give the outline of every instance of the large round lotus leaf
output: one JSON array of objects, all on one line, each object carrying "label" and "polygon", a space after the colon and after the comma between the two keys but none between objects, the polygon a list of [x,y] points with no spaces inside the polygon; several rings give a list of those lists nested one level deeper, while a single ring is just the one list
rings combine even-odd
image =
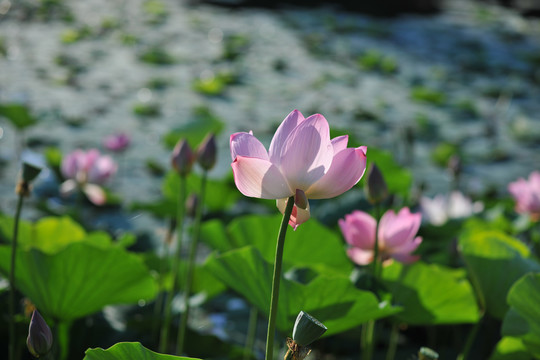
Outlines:
[{"label": "large round lotus leaf", "polygon": [[531,356],[526,349],[521,339],[510,337],[503,337],[497,344],[494,350],[489,359],[490,360],[532,360]]},{"label": "large round lotus leaf", "polygon": [[122,343],[118,343],[105,350],[100,348],[90,349],[86,350],[86,355],[83,360],[195,360],[197,359],[156,353],[146,348],[137,342],[124,342]]},{"label": "large round lotus leaf", "polygon": [[[285,278],[281,279],[279,300],[276,324],[277,328],[285,332],[290,332],[297,316],[300,311],[305,311],[325,324],[328,329],[325,336],[342,332],[355,327],[367,321],[385,317],[399,312],[401,308],[392,306],[387,303],[380,303],[373,293],[356,289],[348,277],[334,275],[318,274],[306,284],[301,283]],[[272,265],[266,262],[255,247],[244,247],[210,258],[205,265],[215,276],[241,295],[265,314],[269,314],[269,302],[271,290],[272,274]]]},{"label": "large round lotus leaf", "polygon": [[[137,303],[140,299],[148,300],[154,298],[157,292],[157,284],[142,260],[138,256],[118,247],[99,248],[84,242],[76,242],[53,254],[48,254],[36,249],[21,249],[17,251],[16,274],[16,287],[33,302],[44,316],[61,321],[70,321],[95,312],[110,304],[120,304]],[[0,270],[5,276],[9,272],[11,247],[7,246],[0,246]]]},{"label": "large round lotus leaf", "polygon": [[502,334],[514,337],[521,339],[523,343],[528,350],[536,359],[540,359],[540,273],[530,273],[521,278],[513,285],[508,294],[507,301],[510,306],[510,309],[507,313],[502,326]]},{"label": "large round lotus leaf", "polygon": [[[44,252],[52,254],[59,251],[74,242],[88,242],[93,245],[106,247],[112,244],[112,239],[107,233],[98,231],[90,233],[86,233],[82,226],[66,215],[62,217],[46,217],[41,219],[35,223],[31,223],[26,221],[20,221],[19,225],[18,242],[18,246],[22,249],[37,248]],[[12,240],[13,226],[13,218],[4,216],[0,216],[0,237],[9,242]],[[121,241],[126,241],[129,239],[124,239]]]},{"label": "large round lotus leaf", "polygon": [[[286,241],[284,246],[283,265],[285,271],[297,267],[311,268],[321,272],[349,275],[353,268],[352,262],[348,258],[344,249],[345,244],[340,235],[319,223],[312,218],[309,222],[304,223],[298,231],[288,231]],[[278,228],[282,217],[281,215],[266,216],[256,215],[247,215],[235,219],[226,227],[218,220],[209,221],[202,225],[201,239],[214,249],[223,252],[233,249],[251,245],[258,249],[264,259],[268,262],[274,261]]]},{"label": "large round lotus leaf", "polygon": [[490,315],[501,320],[505,315],[508,309],[506,298],[509,290],[516,280],[528,272],[540,272],[540,264],[531,256],[530,251],[522,242],[498,231],[473,231],[466,231],[459,239],[460,250],[464,258],[472,284],[477,292],[480,305]]},{"label": "large round lotus leaf", "polygon": [[447,268],[441,265],[418,262],[408,266],[396,262],[384,269],[383,276],[383,282],[393,295],[393,303],[403,306],[403,311],[396,316],[407,324],[423,325],[465,323],[476,323],[479,318],[479,311],[473,289],[465,277],[465,271]]}]

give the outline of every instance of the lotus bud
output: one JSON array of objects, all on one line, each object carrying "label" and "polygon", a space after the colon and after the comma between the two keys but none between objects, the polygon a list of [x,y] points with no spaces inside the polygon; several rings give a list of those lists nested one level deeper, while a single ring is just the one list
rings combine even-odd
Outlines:
[{"label": "lotus bud", "polygon": [[199,147],[197,154],[197,158],[198,162],[203,169],[208,171],[213,168],[216,162],[216,157],[217,149],[216,142],[214,134],[210,133],[205,138]]},{"label": "lotus bud", "polygon": [[172,155],[172,166],[181,176],[185,176],[189,174],[195,160],[195,157],[188,143],[185,139],[179,140],[174,149]]},{"label": "lotus bud", "polygon": [[420,348],[418,355],[419,360],[436,360],[439,358],[439,354],[436,352],[426,347],[421,347],[423,348]]},{"label": "lotus bud", "polygon": [[319,321],[307,313],[302,310],[297,317],[293,330],[292,337],[295,343],[302,347],[310,344],[322,336],[328,328]]},{"label": "lotus bud", "polygon": [[297,207],[305,210],[308,206],[308,199],[306,195],[303,190],[297,189],[296,190],[295,196],[294,198],[295,204]]},{"label": "lotus bud", "polygon": [[31,319],[29,327],[29,333],[27,339],[27,345],[28,349],[33,356],[37,358],[41,357],[47,354],[51,350],[53,341],[52,333],[49,327],[43,318],[37,310],[34,310]]},{"label": "lotus bud", "polygon": [[383,201],[387,198],[388,194],[388,188],[383,176],[378,167],[373,163],[368,172],[368,176],[366,184],[366,190],[367,196],[369,201],[374,204],[379,203]]}]

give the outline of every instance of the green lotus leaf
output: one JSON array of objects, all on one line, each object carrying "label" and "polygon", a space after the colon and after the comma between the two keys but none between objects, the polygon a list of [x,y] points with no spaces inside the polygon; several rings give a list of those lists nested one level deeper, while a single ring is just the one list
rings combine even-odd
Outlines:
[{"label": "green lotus leaf", "polygon": [[[136,303],[140,300],[149,300],[155,297],[158,288],[156,282],[139,256],[128,252],[120,247],[101,248],[85,242],[76,242],[53,254],[49,254],[34,248],[17,250],[16,259],[16,287],[33,302],[43,315],[54,320],[66,322],[94,313],[111,304],[129,304]],[[5,275],[9,273],[11,246],[0,246],[0,271]]]},{"label": "green lotus leaf", "polygon": [[508,291],[515,281],[527,273],[540,271],[540,264],[532,257],[528,248],[521,242],[499,231],[468,231],[460,236],[459,243],[460,250],[463,255],[471,281],[476,291],[480,306],[492,316],[498,319],[503,319],[508,309],[506,301]]},{"label": "green lotus leaf", "polygon": [[121,342],[123,343],[118,343],[105,350],[100,348],[89,349],[84,353],[86,354],[83,360],[158,360],[196,360],[198,359],[156,353],[146,348],[141,344],[137,342]]},{"label": "green lotus leaf", "polygon": [[[298,313],[302,310],[308,313],[322,322],[328,329],[324,336],[335,334],[355,327],[370,320],[380,318],[394,314],[400,311],[400,307],[393,307],[386,303],[380,303],[373,293],[356,289],[347,276],[317,274],[312,280],[305,284],[284,278],[281,279],[280,296],[278,307],[276,325],[281,331],[290,332]],[[253,247],[246,247],[211,257],[205,263],[209,270],[229,287],[241,295],[265,314],[269,314],[269,302],[271,290],[272,265],[266,262],[258,250]]]},{"label": "green lotus leaf", "polygon": [[472,287],[466,278],[466,273],[462,270],[451,269],[437,264],[426,264],[420,261],[408,266],[395,262],[391,265],[384,268],[382,281],[392,294],[394,303],[403,307],[403,311],[395,316],[407,324],[420,325],[449,324],[458,323],[476,323],[479,318],[479,310]]}]

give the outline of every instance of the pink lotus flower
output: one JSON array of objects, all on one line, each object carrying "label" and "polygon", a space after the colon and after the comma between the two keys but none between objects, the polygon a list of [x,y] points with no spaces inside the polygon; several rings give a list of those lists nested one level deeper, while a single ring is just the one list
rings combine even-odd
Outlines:
[{"label": "pink lotus flower", "polygon": [[[406,207],[400,210],[397,214],[392,210],[388,210],[382,217],[379,224],[378,233],[378,238],[379,256],[383,261],[392,258],[403,263],[411,263],[419,259],[419,256],[411,255],[422,242],[422,238],[416,235],[421,223],[421,213],[411,213],[409,209]],[[366,265],[372,262],[374,257],[375,235],[377,223],[375,219],[367,213],[360,211],[355,211],[350,214],[346,215],[344,219],[339,219],[339,225],[347,243],[352,246],[346,251],[351,260],[360,265]]]},{"label": "pink lotus flower", "polygon": [[116,152],[122,152],[129,146],[131,138],[126,134],[124,133],[120,133],[118,134],[111,135],[105,138],[103,144],[105,148],[111,151]]},{"label": "pink lotus flower", "polygon": [[540,219],[540,171],[534,171],[529,176],[528,181],[520,177],[517,181],[508,184],[508,190],[514,198],[516,202],[515,208],[518,213],[528,213],[531,217],[535,221]]},{"label": "pink lotus flower", "polygon": [[106,194],[101,186],[116,172],[117,166],[110,156],[101,156],[97,149],[92,149],[86,152],[79,149],[64,157],[61,166],[61,172],[67,180],[60,186],[60,192],[65,195],[71,193],[77,189],[81,189],[92,203],[99,205],[103,205],[106,200]]},{"label": "pink lotus flower", "polygon": [[348,136],[340,136],[330,140],[328,121],[318,113],[305,118],[298,110],[294,110],[286,117],[277,130],[271,142],[268,152],[259,140],[253,136],[252,132],[243,132],[232,134],[230,140],[233,173],[236,185],[240,192],[246,196],[267,199],[276,199],[278,208],[283,214],[288,198],[295,195],[296,201],[289,223],[294,228],[308,220],[310,216],[309,199],[322,199],[335,197],[348,190],[357,183],[365,172],[367,147],[347,148]]}]

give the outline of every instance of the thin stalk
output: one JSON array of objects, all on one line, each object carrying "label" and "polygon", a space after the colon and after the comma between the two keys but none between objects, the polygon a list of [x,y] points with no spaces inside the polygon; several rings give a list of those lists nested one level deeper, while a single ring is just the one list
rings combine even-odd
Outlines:
[{"label": "thin stalk", "polygon": [[[163,297],[164,295],[162,291],[160,291],[155,302],[154,311],[154,318],[152,324],[152,333],[156,341],[158,341],[159,335],[159,329],[162,317],[163,305]],[[163,243],[163,255],[164,259],[170,258],[170,246],[176,224],[175,220],[171,217],[169,224]],[[160,279],[163,279],[164,270],[164,266],[165,260],[160,262],[159,271],[159,275]]]},{"label": "thin stalk", "polygon": [[479,320],[473,327],[470,331],[467,338],[466,343],[461,354],[456,358],[459,360],[465,360],[469,358],[469,354],[476,338],[476,336],[480,328],[483,318],[482,316]]},{"label": "thin stalk", "polygon": [[373,338],[375,326],[375,320],[369,320],[364,326],[363,332],[364,338],[362,342],[362,360],[371,360],[373,356],[374,347]]},{"label": "thin stalk", "polygon": [[204,171],[201,180],[200,201],[199,206],[196,207],[196,211],[194,224],[193,235],[190,246],[188,262],[188,268],[183,283],[185,287],[183,294],[184,313],[180,320],[180,326],[178,334],[176,354],[180,356],[183,352],[189,314],[190,307],[189,300],[193,282],[194,275],[195,261],[199,237],[200,237],[200,227],[204,203],[207,175],[207,171]]},{"label": "thin stalk", "polygon": [[[375,232],[374,253],[372,265],[373,290],[378,297],[378,282],[381,274],[382,264],[382,259],[379,259],[379,241],[378,232],[379,228],[380,208],[378,202],[375,206],[375,211],[376,227]],[[371,360],[373,356],[374,346],[375,320],[370,320],[365,324],[362,333],[361,343],[362,351],[362,360]]]},{"label": "thin stalk", "polygon": [[59,354],[58,359],[62,360],[66,360],[68,357],[70,337],[70,329],[71,323],[61,321],[57,323],[56,329],[57,337],[56,337],[58,344],[59,348]]},{"label": "thin stalk", "polygon": [[9,351],[9,360],[15,360],[16,344],[15,312],[15,286],[16,252],[18,236],[19,221],[23,203],[24,195],[19,193],[14,222],[13,235],[12,239],[11,260],[9,280],[10,285],[9,302],[9,332],[10,336]]},{"label": "thin stalk", "polygon": [[375,204],[375,212],[376,226],[375,233],[374,254],[372,266],[372,274],[375,281],[375,290],[377,293],[377,282],[379,278],[380,274],[380,265],[382,265],[382,259],[379,259],[379,239],[378,235],[380,215],[380,208],[379,204]]},{"label": "thin stalk", "polygon": [[387,348],[386,360],[394,360],[398,344],[399,336],[399,328],[398,323],[393,323],[392,325],[388,349]]},{"label": "thin stalk", "polygon": [[288,199],[286,208],[283,217],[278,235],[277,242],[272,285],[270,311],[268,325],[266,345],[265,360],[273,360],[275,327],[279,294],[279,288],[281,277],[282,261],[285,238],[289,220],[292,213],[294,202],[294,196],[292,196]]},{"label": "thin stalk", "polygon": [[249,360],[252,354],[256,336],[257,329],[257,325],[258,311],[256,307],[252,306],[250,311],[247,334],[244,349],[244,353],[243,360]]},{"label": "thin stalk", "polygon": [[165,353],[167,350],[169,331],[171,321],[172,301],[176,289],[177,277],[179,270],[182,245],[183,229],[185,209],[186,191],[186,180],[184,176],[180,176],[180,187],[177,210],[177,247],[176,252],[173,258],[172,269],[172,286],[166,297],[164,320],[161,330],[160,342],[159,349],[161,353]]}]

